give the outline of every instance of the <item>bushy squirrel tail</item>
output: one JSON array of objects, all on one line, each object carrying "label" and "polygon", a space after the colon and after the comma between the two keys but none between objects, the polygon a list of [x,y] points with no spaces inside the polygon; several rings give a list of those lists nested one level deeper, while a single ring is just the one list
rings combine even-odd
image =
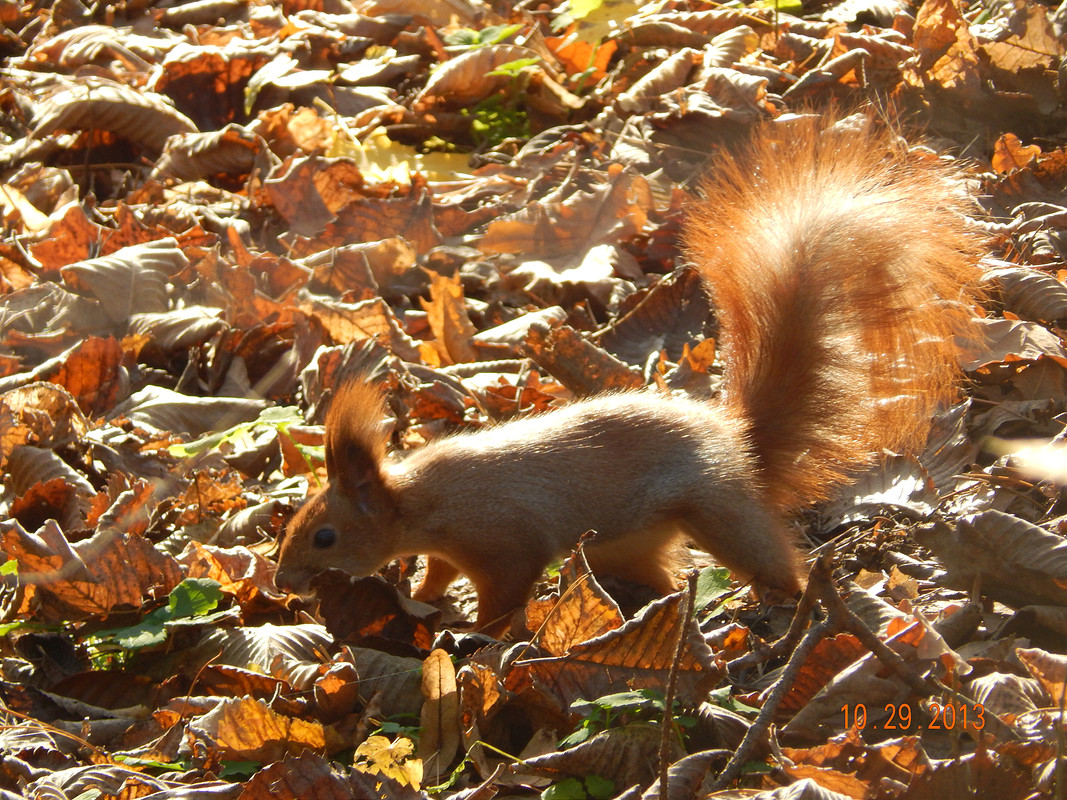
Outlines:
[{"label": "bushy squirrel tail", "polygon": [[760,463],[768,500],[783,509],[825,498],[831,489],[882,451],[920,445],[935,407],[954,396],[960,335],[974,335],[972,288],[983,243],[964,220],[970,205],[952,168],[932,154],[910,152],[894,133],[859,117],[826,122],[803,116],[787,123],[767,124],[743,153],[723,157],[703,187],[704,200],[694,205],[684,244],[689,256],[710,284],[721,326],[724,358],[723,408],[741,424]]}]

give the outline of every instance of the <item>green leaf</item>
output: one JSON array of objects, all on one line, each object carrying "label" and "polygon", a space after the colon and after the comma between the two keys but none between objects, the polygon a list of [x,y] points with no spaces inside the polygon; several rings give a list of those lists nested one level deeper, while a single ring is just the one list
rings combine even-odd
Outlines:
[{"label": "green leaf", "polygon": [[168,607],[171,612],[173,619],[206,615],[215,609],[223,596],[220,585],[217,581],[209,579],[194,579],[190,578],[182,581],[171,591],[168,601]]},{"label": "green leaf", "polygon": [[516,75],[526,68],[535,66],[541,62],[539,58],[528,57],[518,59],[504,63],[486,73],[487,75],[494,76],[512,77]]},{"label": "green leaf", "polygon": [[503,41],[523,28],[518,24],[488,26],[480,31],[467,28],[460,29],[444,36],[444,42],[448,45],[456,47],[468,47],[473,49],[499,43]]},{"label": "green leaf", "polygon": [[551,786],[542,792],[541,796],[542,800],[588,800],[588,796],[584,786],[577,778],[566,778]]},{"label": "green leaf", "polygon": [[661,712],[664,706],[664,699],[656,692],[646,689],[608,695],[592,700],[578,700],[571,703],[571,708],[579,713],[595,708],[606,709],[619,713],[646,710],[651,708]]},{"label": "green leaf", "polygon": [[594,732],[592,726],[583,723],[577,730],[560,740],[559,747],[565,749],[575,746],[591,738]]},{"label": "green leaf", "polygon": [[799,15],[802,11],[802,0],[756,0],[749,5],[753,8],[776,8],[781,12]]},{"label": "green leaf", "polygon": [[174,772],[186,771],[192,768],[191,763],[186,761],[172,762],[167,762],[130,756],[119,753],[113,753],[112,756],[117,762],[137,767],[142,767],[167,772],[169,771]]},{"label": "green leaf", "polygon": [[256,774],[262,767],[261,763],[253,761],[224,761],[220,777],[225,780],[245,780]]},{"label": "green leaf", "polygon": [[759,709],[740,702],[736,698],[731,696],[733,690],[732,686],[728,685],[714,690],[708,695],[708,701],[720,707],[740,714],[753,716],[758,714]]},{"label": "green leaf", "polygon": [[10,559],[0,565],[0,576],[14,575],[18,575],[18,560]]},{"label": "green leaf", "polygon": [[695,603],[695,610],[700,611],[705,610],[719,599],[731,592],[729,571],[720,567],[707,567],[698,574]]},{"label": "green leaf", "polygon": [[127,651],[137,650],[160,645],[167,640],[167,623],[182,619],[204,617],[216,608],[222,596],[220,584],[215,580],[186,578],[169,593],[168,605],[150,612],[138,623],[128,627],[99,631],[88,639],[89,644],[99,649],[115,646]]},{"label": "green leaf", "polygon": [[587,775],[584,780],[588,795],[593,800],[608,800],[616,796],[614,782],[610,780],[597,775]]}]

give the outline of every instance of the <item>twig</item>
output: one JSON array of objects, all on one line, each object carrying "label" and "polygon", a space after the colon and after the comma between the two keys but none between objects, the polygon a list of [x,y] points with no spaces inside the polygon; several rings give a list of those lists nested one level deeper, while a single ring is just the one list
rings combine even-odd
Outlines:
[{"label": "twig", "polygon": [[670,743],[673,730],[673,709],[680,663],[683,655],[694,610],[697,579],[697,571],[691,570],[687,575],[687,588],[683,613],[679,623],[679,632],[665,693],[664,706],[659,753],[660,781],[659,800],[667,800],[669,792]]},{"label": "twig", "polygon": [[722,790],[737,780],[744,765],[758,745],[765,737],[780,703],[786,694],[792,687],[807,659],[818,643],[832,631],[832,625],[828,619],[819,622],[808,630],[786,664],[778,681],[764,703],[756,719],[749,728],[739,746],[712,786],[710,794]]},{"label": "twig", "polygon": [[[820,641],[833,631],[833,618],[827,617],[806,630],[790,657],[777,682],[765,701],[756,719],[746,733],[741,743],[712,786],[710,793],[722,790],[736,781],[744,765],[767,733],[782,700],[794,684],[808,657]],[[819,587],[828,584],[832,586],[831,567],[832,560],[828,557],[821,557],[814,564],[809,575],[808,585],[800,602],[789,632],[774,644],[776,646],[800,628],[807,617],[807,613],[814,605],[814,599],[825,592]]]}]

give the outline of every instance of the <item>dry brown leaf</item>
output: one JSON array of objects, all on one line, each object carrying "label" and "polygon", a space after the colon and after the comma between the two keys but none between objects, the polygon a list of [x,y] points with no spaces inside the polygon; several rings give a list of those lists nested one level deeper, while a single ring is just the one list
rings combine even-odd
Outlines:
[{"label": "dry brown leaf", "polygon": [[523,59],[534,59],[541,65],[541,59],[535,51],[525,47],[509,44],[496,44],[469,50],[445,62],[434,72],[415,100],[414,107],[420,109],[441,106],[464,108],[474,105],[508,86],[511,80],[508,75],[490,74],[505,64]]},{"label": "dry brown leaf", "polygon": [[1059,363],[1067,364],[1067,350],[1060,339],[1043,327],[1034,323],[1009,319],[991,320],[982,320],[981,328],[986,338],[981,348],[975,348],[965,353],[962,365],[968,371],[991,367],[1000,362],[1013,362],[1023,360],[1036,360],[1042,357],[1055,358]]},{"label": "dry brown leaf", "polygon": [[143,51],[148,48],[155,48],[158,56],[166,46],[174,41],[160,36],[154,38],[131,36],[130,32],[106,25],[89,24],[66,30],[42,41],[36,41],[26,54],[26,58],[42,64],[58,67],[67,72],[72,72],[88,64],[97,64],[104,68],[114,62],[121,64],[124,69],[133,72],[147,71],[151,65],[126,44],[136,44],[137,49]]},{"label": "dry brown leaf", "polygon": [[666,675],[670,672],[680,631],[684,632],[685,644],[677,669],[677,698],[684,705],[695,705],[721,678],[721,672],[694,622],[684,620],[681,615],[682,595],[674,594],[650,604],[636,617],[597,639],[571,646],[566,657],[535,658],[517,662],[513,672],[527,673],[541,690],[557,698],[560,707],[568,708],[575,699],[597,697],[615,692],[663,686]]},{"label": "dry brown leaf", "polygon": [[424,699],[421,715],[420,732],[417,755],[422,762],[426,777],[433,785],[438,783],[446,776],[459,748],[460,738],[459,696],[457,691],[456,672],[450,657],[444,650],[434,649],[423,663],[422,678],[422,692]]},{"label": "dry brown leaf", "polygon": [[1009,758],[983,748],[970,755],[933,762],[929,769],[914,777],[908,788],[908,800],[962,800],[979,794],[1000,800],[1024,800],[1032,796],[1030,774]]},{"label": "dry brown leaf", "polygon": [[969,30],[967,20],[963,18],[954,0],[925,0],[916,17],[913,42],[918,56],[906,65],[905,78],[915,86],[924,87],[928,82],[946,90],[959,92],[963,98],[972,99],[981,92],[981,76],[975,42]]},{"label": "dry brown leaf", "polygon": [[1061,654],[1051,653],[1035,648],[1026,649],[1020,648],[1015,651],[1016,655],[1030,673],[1040,684],[1054,705],[1063,708],[1067,701],[1067,657]]},{"label": "dry brown leaf", "polygon": [[184,567],[188,578],[208,578],[219,582],[223,592],[234,597],[247,614],[254,612],[258,605],[267,605],[269,600],[280,599],[280,594],[274,587],[272,577],[273,565],[263,557],[243,547],[225,548],[191,542],[176,560]]},{"label": "dry brown leaf", "polygon": [[574,645],[605,634],[620,627],[624,621],[617,603],[602,589],[590,570],[581,548],[560,567],[560,598],[556,601],[534,601],[527,609],[527,627],[536,633],[535,641],[547,653],[554,656],[565,656]]},{"label": "dry brown leaf", "polygon": [[959,518],[953,530],[942,523],[920,531],[919,541],[931,548],[948,572],[946,583],[964,590],[971,590],[979,578],[981,593],[1015,607],[1036,604],[1067,605],[1067,544],[1060,535],[1049,532],[1021,519],[999,511],[991,510]]},{"label": "dry brown leaf", "polygon": [[646,293],[627,300],[632,304],[615,320],[596,334],[597,343],[630,365],[645,365],[651,355],[665,350],[670,360],[679,360],[685,346],[699,339],[710,314],[710,307],[698,273],[689,267],[667,276]]},{"label": "dry brown leaf", "polygon": [[313,236],[323,230],[345,205],[363,195],[365,180],[358,167],[349,161],[310,157],[294,159],[283,173],[272,177],[265,182],[265,190],[277,212],[285,219],[291,232],[298,235]]},{"label": "dry brown leaf", "polygon": [[159,387],[150,387],[136,393],[120,404],[111,409],[115,416],[124,415],[138,424],[163,431],[199,436],[207,433],[225,430],[235,425],[255,420],[268,405],[265,401],[248,398],[222,397],[193,397]]},{"label": "dry brown leaf", "polygon": [[360,682],[355,667],[351,662],[339,661],[329,665],[322,676],[315,681],[313,689],[316,715],[324,722],[329,723],[343,720],[348,717],[360,714],[361,704],[359,694]]},{"label": "dry brown leaf", "polygon": [[346,651],[354,664],[360,679],[360,695],[365,700],[373,698],[383,717],[398,716],[418,717],[423,702],[421,691],[421,671],[422,663],[421,659],[393,655],[385,651],[366,648],[347,647]]},{"label": "dry brown leaf", "polygon": [[226,176],[232,179],[250,177],[255,173],[262,177],[270,174],[277,161],[261,137],[240,126],[231,124],[215,132],[182,134],[168,141],[151,174],[152,179],[184,182]]},{"label": "dry brown leaf", "polygon": [[468,316],[464,298],[462,283],[459,276],[450,277],[430,272],[430,301],[422,300],[422,307],[427,312],[430,326],[434,334],[434,342],[445,364],[472,362],[477,360],[477,353],[472,344],[475,329]]},{"label": "dry brown leaf", "polygon": [[546,259],[583,253],[595,245],[603,243],[612,244],[637,234],[643,229],[653,208],[653,201],[648,184],[642,177],[623,172],[609,177],[610,182],[589,192],[580,192],[561,203],[533,203],[516,212],[491,223],[477,245],[483,252],[517,254]]},{"label": "dry brown leaf", "polygon": [[991,284],[1003,299],[1005,309],[1024,319],[1051,322],[1067,320],[1067,287],[1054,277],[1038,270],[1019,267],[1004,267],[989,271],[983,277],[983,283]]},{"label": "dry brown leaf", "polygon": [[[210,47],[210,29],[206,29],[197,37],[198,45],[172,48],[160,63],[150,85],[153,90],[170,98],[178,108],[197,124],[187,132],[217,130],[239,117],[243,117],[243,103],[235,98],[242,98],[244,88],[253,74],[276,54],[256,40],[247,40],[247,47]],[[234,30],[229,36],[238,36]]]},{"label": "dry brown leaf", "polygon": [[1039,680],[1001,672],[995,672],[975,678],[966,685],[970,696],[985,709],[986,713],[994,714],[1008,721],[1030,714],[1047,703],[1049,696]]},{"label": "dry brown leaf", "polygon": [[457,685],[459,689],[461,722],[461,731],[466,732],[481,724],[497,711],[506,699],[506,691],[499,677],[492,667],[473,661],[461,668],[457,676]]},{"label": "dry brown leaf", "polygon": [[581,337],[571,328],[563,325],[549,329],[543,325],[535,323],[530,327],[525,344],[530,357],[540,366],[578,396],[588,396],[610,390],[639,389],[645,383],[640,376],[610,354]]},{"label": "dry brown leaf", "polygon": [[424,649],[429,649],[440,612],[430,606],[416,602],[398,594],[396,589],[377,576],[358,578],[347,575],[336,570],[332,570],[313,579],[312,585],[320,599],[319,613],[330,633],[339,640],[359,643],[368,637],[392,640]]},{"label": "dry brown leaf", "polygon": [[176,134],[196,132],[196,125],[172,106],[163,95],[152,92],[138,91],[122,84],[99,84],[88,83],[68,88],[55,93],[39,106],[36,111],[32,135],[41,138],[59,131],[72,130],[92,131],[105,129],[155,152],[161,152],[167,138]]},{"label": "dry brown leaf", "polygon": [[[587,741],[567,750],[529,758],[511,768],[512,772],[519,775],[534,774],[558,780],[568,776],[583,777],[591,774],[612,781],[615,787],[648,786],[658,775],[657,764],[662,737],[659,726],[634,723],[597,734]],[[673,736],[670,740],[669,762],[673,762],[685,753]]]},{"label": "dry brown leaf", "polygon": [[[266,765],[244,785],[241,797],[247,800],[304,800],[308,798],[320,798],[324,800],[351,800],[355,796],[348,780],[330,761],[314,753],[307,752],[296,755],[287,755],[280,760]],[[365,797],[380,798],[372,778],[363,775],[364,783],[358,785],[366,791]]]},{"label": "dry brown leaf", "polygon": [[269,701],[283,694],[291,694],[294,690],[286,682],[258,671],[227,665],[211,664],[196,672],[196,693],[225,697],[252,697],[260,700]]},{"label": "dry brown leaf", "polygon": [[1022,3],[1015,6],[1007,18],[1006,26],[1011,36],[982,44],[980,49],[990,60],[993,66],[1014,73],[1030,69],[1051,67],[1064,53],[1064,48],[1048,16],[1039,4]]},{"label": "dry brown leaf", "polygon": [[1006,173],[1022,168],[1039,157],[1041,153],[1041,147],[1035,144],[1024,146],[1015,134],[1009,133],[1001,135],[996,141],[993,160],[993,167],[1000,174]]},{"label": "dry brown leaf", "polygon": [[790,715],[800,710],[824,687],[847,667],[858,659],[866,655],[867,651],[852,634],[841,633],[824,639],[818,643],[780,705],[780,712],[784,715]]},{"label": "dry brown leaf", "polygon": [[159,313],[135,313],[129,317],[128,334],[145,336],[145,345],[156,348],[165,355],[183,352],[204,344],[226,328],[226,323],[219,318],[221,310],[200,306],[192,306]]},{"label": "dry brown leaf", "polygon": [[54,623],[85,619],[98,615],[105,617],[117,611],[140,608],[145,600],[165,597],[182,578],[177,562],[154,548],[150,542],[137,535],[128,536],[111,530],[100,530],[91,538],[71,545],[53,520],[48,520],[37,533],[29,533],[16,526],[7,526],[3,531],[1,550],[10,558],[19,562],[19,583],[35,587],[38,604],[37,618],[42,622]]},{"label": "dry brown leaf", "polygon": [[120,369],[124,356],[119,342],[113,338],[88,337],[58,356],[42,363],[27,375],[23,385],[38,381],[56,384],[67,390],[86,414],[97,415],[111,409],[122,391]]},{"label": "dry brown leaf", "polygon": [[929,760],[914,736],[873,745],[866,744],[856,730],[850,730],[820,746],[809,749],[782,748],[790,762],[781,767],[786,773],[797,780],[809,778],[825,789],[861,800],[869,796],[870,788],[888,782],[906,784],[929,767]]},{"label": "dry brown leaf", "polygon": [[65,282],[74,291],[92,295],[102,306],[110,319],[117,325],[124,326],[134,314],[163,312],[167,309],[166,288],[166,277],[182,271],[189,263],[174,239],[163,239],[117,250],[110,255],[65,266],[59,270]]},{"label": "dry brown leaf", "polygon": [[4,465],[12,452],[18,446],[31,443],[53,448],[65,446],[81,439],[88,432],[88,423],[71,395],[60,387],[49,383],[30,383],[0,395],[0,466]]},{"label": "dry brown leaf", "polygon": [[[796,712],[783,728],[783,732],[816,741],[824,738],[828,732],[841,730],[852,724],[858,705],[864,707],[869,723],[882,729],[896,709],[904,705],[912,690],[903,679],[884,670],[881,661],[864,651],[859,658],[846,667],[825,674],[817,665],[806,675],[811,684],[803,687]],[[885,641],[917,674],[929,669],[942,655],[944,643],[936,633],[918,622],[906,625]],[[844,636],[840,641],[829,646],[829,654],[839,648],[843,660],[849,656],[856,643]],[[811,697],[810,690],[827,677],[831,679]],[[902,719],[897,715],[893,722],[897,727],[887,733],[892,734],[900,730]],[[920,720],[917,713],[910,718],[913,726]]]},{"label": "dry brown leaf", "polygon": [[334,220],[327,223],[321,233],[312,238],[300,237],[293,242],[293,254],[303,256],[329,248],[364,242],[372,242],[392,238],[402,238],[410,242],[422,254],[441,244],[442,238],[434,223],[434,209],[430,196],[414,186],[407,196],[387,199],[369,198],[357,198],[339,209]]},{"label": "dry brown leaf", "polygon": [[305,750],[322,751],[326,745],[326,736],[321,724],[284,716],[273,711],[263,702],[249,697],[224,699],[211,711],[193,720],[188,727],[189,732],[226,760],[250,760],[262,762],[278,761],[290,755],[297,755]]},{"label": "dry brown leaf", "polygon": [[303,265],[313,270],[313,282],[338,294],[355,293],[358,299],[373,299],[379,288],[388,288],[397,277],[409,271],[415,266],[416,252],[409,242],[399,237],[380,241],[343,246],[311,255],[302,261]]}]

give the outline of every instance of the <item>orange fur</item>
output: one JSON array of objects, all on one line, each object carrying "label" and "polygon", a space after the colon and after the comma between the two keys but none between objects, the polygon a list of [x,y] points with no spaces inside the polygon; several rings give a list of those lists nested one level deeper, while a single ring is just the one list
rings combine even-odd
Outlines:
[{"label": "orange fur", "polygon": [[298,512],[281,544],[277,584],[302,591],[315,573],[331,566],[366,575],[399,555],[424,554],[432,558],[417,598],[438,598],[459,572],[471,577],[479,596],[478,628],[501,631],[550,561],[571,549],[583,532],[597,532],[586,550],[591,566],[668,591],[675,585],[670,556],[677,538],[686,536],[733,570],[763,586],[794,592],[800,588],[799,559],[785,523],[785,511],[826,496],[828,488],[883,450],[918,443],[934,405],[952,395],[956,332],[967,330],[966,290],[981,244],[968,232],[946,168],[903,151],[890,133],[828,130],[814,121],[764,127],[747,154],[722,160],[691,213],[684,246],[714,292],[725,337],[724,397],[714,404],[635,393],[612,394],[573,403],[561,410],[438,440],[404,457],[386,453],[381,392],[357,381],[338,392],[327,418],[327,466],[331,484]]},{"label": "orange fur", "polygon": [[927,156],[909,153],[891,131],[868,124],[858,131],[842,122],[828,129],[811,117],[769,128],[741,158],[725,158],[704,187],[705,201],[695,206],[685,234],[685,248],[713,289],[725,346],[724,406],[748,430],[771,500],[782,509],[822,499],[851,472],[885,449],[909,448],[923,442],[933,409],[953,395],[958,334],[968,335],[972,326],[969,294],[982,243],[963,223],[969,201],[953,189],[953,170]]}]

